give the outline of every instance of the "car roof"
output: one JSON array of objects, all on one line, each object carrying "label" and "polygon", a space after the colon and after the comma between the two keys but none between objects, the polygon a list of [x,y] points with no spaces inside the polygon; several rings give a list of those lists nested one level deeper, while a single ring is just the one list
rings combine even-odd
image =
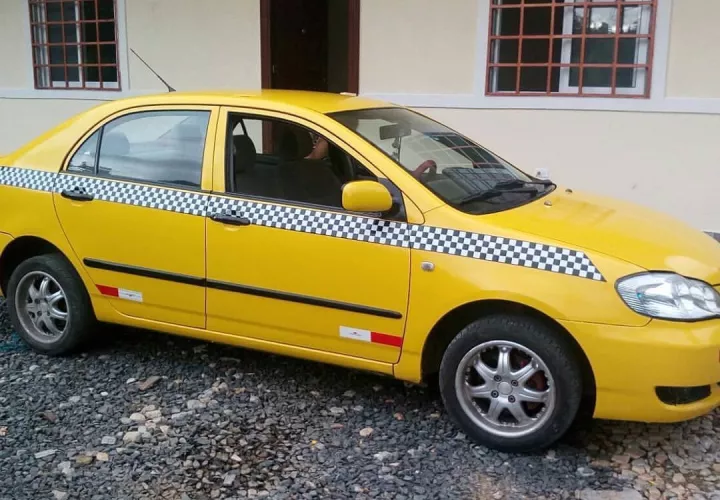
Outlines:
[{"label": "car roof", "polygon": [[153,104],[158,105],[165,104],[169,105],[178,104],[216,105],[237,106],[257,106],[276,110],[279,106],[286,105],[306,109],[325,114],[336,112],[394,106],[388,102],[361,97],[351,94],[342,94],[307,91],[262,89],[251,91],[235,91],[231,90],[219,91],[171,92],[127,98],[121,100],[125,107],[132,107]]}]

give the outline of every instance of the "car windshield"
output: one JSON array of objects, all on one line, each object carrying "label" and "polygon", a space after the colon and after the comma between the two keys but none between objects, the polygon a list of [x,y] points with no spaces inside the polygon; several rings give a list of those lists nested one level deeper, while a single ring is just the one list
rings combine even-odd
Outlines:
[{"label": "car windshield", "polygon": [[453,130],[420,114],[404,108],[376,108],[334,113],[330,116],[363,137],[385,153],[446,202],[464,211],[472,213],[490,213],[529,202],[553,190],[554,185],[548,181],[540,181],[527,175],[494,154]]}]

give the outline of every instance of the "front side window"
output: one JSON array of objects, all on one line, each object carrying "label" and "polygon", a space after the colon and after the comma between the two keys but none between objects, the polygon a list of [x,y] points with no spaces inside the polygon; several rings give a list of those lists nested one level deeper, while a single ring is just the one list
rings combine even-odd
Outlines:
[{"label": "front side window", "polygon": [[120,89],[120,79],[118,61],[116,10],[115,0],[29,0],[35,86],[40,89],[93,89],[116,90]]},{"label": "front side window", "polygon": [[505,209],[525,203],[545,194],[554,188],[553,183],[535,180],[467,138],[437,122],[407,109],[399,108],[379,108],[335,113],[330,116],[360,135],[386,154],[447,203],[470,213],[488,213]]},{"label": "front side window", "polygon": [[[86,140],[74,154],[68,166],[69,172],[90,173],[102,176],[195,188],[199,188],[201,183],[203,157],[210,111],[150,111],[125,115],[108,123]],[[100,143],[99,152],[97,146],[98,139]]]},{"label": "front side window", "polygon": [[632,96],[649,97],[652,47],[654,39],[654,19],[657,0],[496,0],[492,0],[487,89],[489,95],[537,94],[575,96]]},{"label": "front side window", "polygon": [[375,176],[346,153],[326,139],[299,125],[285,121],[237,114],[231,114],[228,121],[228,162],[226,188],[228,192],[241,195],[337,208],[342,208],[342,188],[345,183],[355,180],[377,180]]}]

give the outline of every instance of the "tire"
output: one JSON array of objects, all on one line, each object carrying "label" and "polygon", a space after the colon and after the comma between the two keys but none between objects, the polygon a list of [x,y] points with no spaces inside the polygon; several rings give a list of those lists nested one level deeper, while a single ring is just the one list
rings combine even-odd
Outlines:
[{"label": "tire", "polygon": [[[567,342],[558,333],[541,322],[532,318],[518,315],[494,315],[477,320],[463,329],[448,346],[442,358],[439,376],[441,396],[451,418],[465,434],[479,444],[504,452],[529,452],[541,450],[550,446],[563,436],[571,426],[578,411],[582,397],[582,380],[580,367]],[[509,369],[502,369],[497,361],[493,371],[493,361],[500,360],[502,355]]]},{"label": "tire", "polygon": [[[7,298],[9,314],[14,327],[19,335],[31,348],[40,353],[53,356],[69,354],[78,348],[87,337],[94,327],[95,319],[91,303],[83,282],[71,264],[60,254],[55,253],[32,257],[21,263],[12,273],[9,281]],[[44,294],[39,296],[43,282],[47,283]],[[64,311],[66,320],[57,319]],[[38,314],[43,319],[38,322],[36,319]],[[61,298],[57,298],[57,291],[61,292]],[[32,301],[31,294],[38,298]],[[31,307],[36,313],[29,312]],[[55,326],[50,327],[48,322]]]}]

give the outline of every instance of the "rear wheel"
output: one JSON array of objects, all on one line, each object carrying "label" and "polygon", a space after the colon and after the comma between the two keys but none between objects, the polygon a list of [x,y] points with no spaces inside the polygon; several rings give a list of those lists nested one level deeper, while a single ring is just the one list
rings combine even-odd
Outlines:
[{"label": "rear wheel", "polygon": [[464,328],[450,344],[444,354],[440,369],[440,390],[448,413],[464,432],[479,443],[499,450],[511,452],[525,452],[544,448],[553,444],[568,430],[578,410],[582,394],[581,373],[577,362],[561,337],[553,330],[535,319],[521,316],[497,315],[480,319]]},{"label": "rear wheel", "polygon": [[13,272],[8,283],[8,303],[10,316],[16,330],[26,343],[39,352],[51,355],[59,355],[71,352],[86,338],[94,323],[94,317],[89,299],[81,280],[70,263],[60,254],[48,254],[33,257],[23,262]]}]

